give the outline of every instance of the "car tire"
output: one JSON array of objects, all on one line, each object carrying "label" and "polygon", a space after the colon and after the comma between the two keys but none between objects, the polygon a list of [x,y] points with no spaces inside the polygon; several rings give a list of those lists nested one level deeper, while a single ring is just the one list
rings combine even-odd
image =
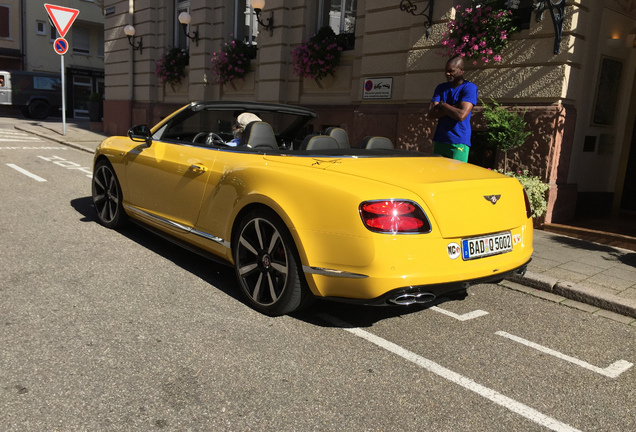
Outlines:
[{"label": "car tire", "polygon": [[107,160],[99,160],[95,166],[93,175],[92,186],[92,197],[97,216],[99,223],[109,228],[115,229],[124,226],[127,221],[127,216],[123,208],[123,200],[121,188],[119,182],[112,166]]},{"label": "car tire", "polygon": [[242,220],[236,232],[233,244],[233,255],[236,273],[241,292],[251,307],[266,315],[277,316],[288,314],[308,306],[313,300],[313,295],[308,288],[301,272],[300,259],[291,235],[280,218],[272,210],[259,210],[248,213]]},{"label": "car tire", "polygon": [[41,120],[46,119],[49,115],[50,109],[50,105],[46,102],[41,100],[37,100],[28,105],[28,111],[31,118]]},{"label": "car tire", "polygon": [[29,112],[29,107],[27,106],[21,106],[20,109],[25,118],[30,119],[31,117],[30,113]]}]

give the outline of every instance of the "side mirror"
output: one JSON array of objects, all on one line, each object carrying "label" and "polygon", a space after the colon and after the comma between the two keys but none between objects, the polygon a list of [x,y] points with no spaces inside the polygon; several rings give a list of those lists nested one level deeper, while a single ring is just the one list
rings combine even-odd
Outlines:
[{"label": "side mirror", "polygon": [[132,127],[127,134],[129,138],[133,141],[138,142],[143,142],[149,145],[152,143],[152,138],[149,126],[143,125],[138,125]]}]

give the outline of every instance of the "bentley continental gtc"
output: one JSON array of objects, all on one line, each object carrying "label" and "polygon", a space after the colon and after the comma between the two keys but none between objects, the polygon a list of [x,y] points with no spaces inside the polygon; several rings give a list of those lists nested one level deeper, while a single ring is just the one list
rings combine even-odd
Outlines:
[{"label": "bentley continental gtc", "polygon": [[373,305],[405,305],[429,302],[435,298],[464,292],[472,284],[500,281],[514,272],[522,273],[531,257],[533,236],[530,204],[520,183],[516,179],[466,163],[424,153],[397,149],[388,138],[370,136],[359,142],[350,142],[345,130],[336,127],[309,133],[316,115],[313,111],[295,106],[273,104],[217,101],[189,103],[153,127],[135,126],[124,136],[106,138],[95,151],[92,196],[99,223],[114,229],[131,220],[185,247],[234,266],[239,289],[249,306],[271,316],[291,313],[319,298]]}]

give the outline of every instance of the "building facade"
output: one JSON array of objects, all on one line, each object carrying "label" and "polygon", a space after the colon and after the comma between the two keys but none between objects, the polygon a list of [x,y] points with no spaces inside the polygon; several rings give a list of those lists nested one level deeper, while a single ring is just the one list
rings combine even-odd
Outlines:
[{"label": "building facade", "polygon": [[[444,80],[443,41],[448,22],[458,14],[456,6],[473,7],[472,0],[381,1],[377,0],[267,0],[257,23],[253,8],[244,0],[108,0],[104,1],[106,93],[104,127],[108,134],[122,134],[133,124],[153,124],[177,108],[193,100],[248,100],[297,104],[314,108],[319,114],[314,130],[337,125],[347,130],[353,145],[368,135],[385,135],[402,148],[431,152],[435,122],[426,117],[434,87]],[[466,63],[466,77],[478,85],[481,100],[513,106],[524,115],[532,134],[524,146],[506,155],[515,170],[527,169],[550,185],[546,223],[568,221],[577,212],[604,212],[636,211],[636,148],[634,128],[636,113],[636,45],[636,4],[631,0],[576,0],[562,1],[512,0],[524,29],[513,35],[499,63]],[[317,80],[297,77],[293,69],[292,50],[326,24],[349,39],[336,74]],[[210,58],[234,37],[259,47],[246,78],[219,85]],[[190,53],[185,77],[178,85],[162,84],[155,73],[156,62],[167,50],[177,47]],[[486,129],[480,104],[474,110],[473,129],[476,134]],[[184,32],[177,17],[186,10],[192,18]],[[565,6],[562,24],[552,19],[560,2]],[[129,40],[123,31],[128,24],[134,27],[135,35]],[[542,20],[532,7],[545,8]],[[274,23],[271,32],[264,25]]]},{"label": "building facade", "polygon": [[23,55],[24,49],[22,41],[22,7],[23,1],[19,0],[0,0],[0,70],[6,70],[11,69],[18,70],[22,70],[23,66]]},{"label": "building facade", "polygon": [[[50,4],[76,9],[81,11],[65,37],[69,44],[69,50],[64,56],[67,104],[67,114],[71,117],[88,118],[88,100],[91,93],[104,94],[104,22],[103,1],[85,0],[52,0]],[[22,70],[36,72],[60,73],[62,65],[60,57],[53,49],[53,43],[59,35],[49,18],[43,2],[20,0],[0,0],[0,70]],[[9,23],[8,29],[3,23]]]}]

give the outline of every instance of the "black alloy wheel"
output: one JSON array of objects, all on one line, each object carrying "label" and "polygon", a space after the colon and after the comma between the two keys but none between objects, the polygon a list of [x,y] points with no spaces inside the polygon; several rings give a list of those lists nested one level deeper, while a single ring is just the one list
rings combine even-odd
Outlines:
[{"label": "black alloy wheel", "polygon": [[127,217],[123,209],[121,188],[116,175],[110,163],[105,160],[99,160],[95,166],[92,184],[92,197],[99,222],[106,227],[115,229],[123,226],[126,221]]},{"label": "black alloy wheel", "polygon": [[314,299],[307,286],[299,267],[300,260],[292,238],[284,224],[276,214],[269,210],[252,211],[242,220],[233,244],[233,251],[237,278],[242,292],[250,306],[262,313],[272,316],[284,315],[305,307]]}]

